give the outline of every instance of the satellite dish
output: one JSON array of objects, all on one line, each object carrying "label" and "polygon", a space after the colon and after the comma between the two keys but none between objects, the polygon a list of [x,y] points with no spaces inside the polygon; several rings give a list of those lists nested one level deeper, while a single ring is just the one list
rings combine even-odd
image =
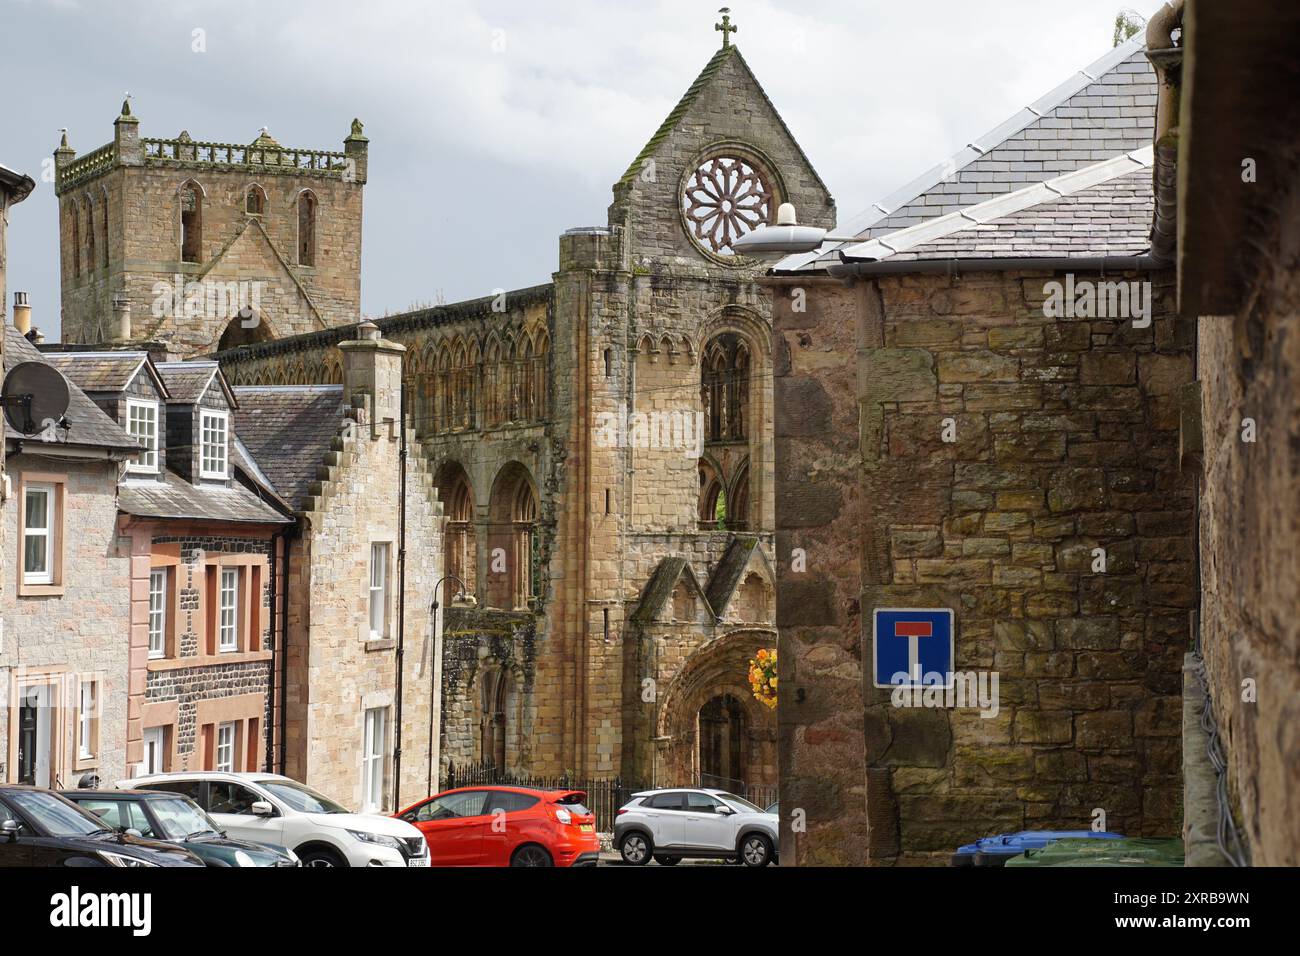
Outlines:
[{"label": "satellite dish", "polygon": [[50,365],[37,361],[28,361],[17,364],[5,374],[2,396],[5,417],[14,429],[26,435],[34,435],[41,431],[48,421],[61,422],[69,406],[70,394],[68,383],[61,373]]}]

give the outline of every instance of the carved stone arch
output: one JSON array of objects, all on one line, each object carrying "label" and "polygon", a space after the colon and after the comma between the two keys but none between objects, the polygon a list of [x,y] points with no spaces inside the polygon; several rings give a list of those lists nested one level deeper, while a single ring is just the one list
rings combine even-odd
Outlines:
[{"label": "carved stone arch", "polygon": [[295,194],[294,201],[296,214],[295,247],[296,253],[294,261],[301,266],[314,267],[316,263],[316,253],[319,209],[320,205],[319,198],[312,188],[304,187]]},{"label": "carved stone arch", "polygon": [[540,504],[536,481],[528,468],[517,460],[506,463],[499,471],[493,483],[488,502],[488,561],[487,602],[489,606],[510,609],[530,607],[541,595],[540,545],[538,523]]},{"label": "carved stone arch", "polygon": [[776,631],[766,628],[741,628],[729,632],[696,648],[660,693],[655,733],[664,743],[667,779],[697,784],[704,769],[701,765],[700,714],[704,708],[719,697],[731,697],[742,710],[745,736],[740,756],[740,782],[746,784],[771,784],[776,782],[776,714],[754,698],[748,683],[748,662],[756,656],[758,649],[776,646]]},{"label": "carved stone arch", "polygon": [[178,257],[182,262],[199,263],[203,261],[204,240],[203,235],[204,206],[206,202],[206,192],[202,184],[191,177],[179,182],[176,191],[178,211],[176,220]]},{"label": "carved stone arch", "polygon": [[516,662],[489,655],[479,660],[470,679],[468,688],[473,702],[475,725],[474,749],[477,763],[508,771],[519,763],[524,677],[522,669]]},{"label": "carved stone arch", "polygon": [[460,461],[448,458],[439,465],[435,472],[435,481],[446,524],[444,547],[446,558],[446,573],[454,575],[464,583],[471,594],[477,594],[478,539],[476,525],[476,497],[469,474]]},{"label": "carved stone arch", "polygon": [[264,216],[267,208],[268,200],[266,189],[258,182],[254,181],[247,185],[244,192],[244,215],[249,216]]}]

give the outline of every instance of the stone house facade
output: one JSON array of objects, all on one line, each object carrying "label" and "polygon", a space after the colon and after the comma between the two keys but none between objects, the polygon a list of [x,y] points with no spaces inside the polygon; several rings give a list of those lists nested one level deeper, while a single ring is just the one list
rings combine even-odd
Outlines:
[{"label": "stone house facade", "polygon": [[124,583],[130,610],[130,670],[126,736],[128,769],[131,774],[186,770],[263,770],[267,765],[270,700],[273,688],[276,606],[281,582],[272,580],[272,553],[283,546],[280,537],[294,519],[249,487],[251,466],[240,453],[231,426],[235,400],[215,362],[154,364],[146,353],[127,350],[97,352],[74,350],[45,357],[123,428],[143,441],[146,451],[127,466],[118,488],[119,540],[130,549],[129,577]]},{"label": "stone house facade", "polygon": [[276,705],[277,770],[357,808],[391,811],[427,795],[437,783],[441,636],[431,613],[432,596],[443,569],[443,519],[436,486],[413,428],[402,431],[400,411],[403,346],[382,337],[374,325],[362,324],[353,339],[340,343],[343,386],[236,387],[235,427],[268,490],[284,500],[299,520],[279,573],[287,576],[283,617],[287,629],[282,676],[283,697]]},{"label": "stone house facade", "polygon": [[186,131],[171,139],[141,137],[138,119],[125,101],[111,143],[78,157],[65,138],[54,154],[59,201],[63,338],[66,343],[160,343],[173,358],[186,358],[240,344],[332,327],[358,314],[360,299],[360,247],[363,189],[368,173],[368,141],[356,120],[341,152],[283,147],[265,130],[249,145],[193,141]]},{"label": "stone house facade", "polygon": [[[139,449],[136,441],[91,402],[73,383],[66,419],[70,429],[56,428],[28,436],[5,423],[6,469],[14,495],[2,510],[4,543],[10,548],[0,589],[0,617],[4,622],[0,666],[5,702],[0,711],[0,779],[49,786],[75,786],[84,775],[112,781],[125,776],[130,622],[127,586],[131,558],[117,534],[117,483],[120,469]],[[13,326],[5,326],[5,361],[10,369],[21,362],[44,362],[40,354]]]},{"label": "stone house facade", "polygon": [[[476,596],[479,608],[449,610],[444,658],[444,764],[488,764],[515,771],[682,782],[714,779],[732,786],[775,782],[775,720],[744,687],[748,658],[774,644],[771,296],[754,281],[762,264],[730,254],[734,237],[773,217],[780,201],[796,201],[808,222],[830,226],[835,216],[831,197],[735,47],[728,43],[716,54],[616,185],[606,226],[570,230],[560,238],[559,270],[548,285],[377,320],[385,336],[406,345],[407,418],[415,423],[447,513],[448,565]],[[218,357],[234,382],[267,386],[340,381],[341,363],[335,346],[353,331],[340,329],[224,351]]]}]

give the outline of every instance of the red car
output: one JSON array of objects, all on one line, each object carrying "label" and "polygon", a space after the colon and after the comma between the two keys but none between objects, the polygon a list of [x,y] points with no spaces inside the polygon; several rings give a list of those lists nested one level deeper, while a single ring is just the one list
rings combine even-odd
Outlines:
[{"label": "red car", "polygon": [[481,787],[449,790],[407,808],[394,816],[413,824],[425,835],[433,866],[581,866],[597,864],[599,847],[594,815],[583,804],[587,794],[572,790],[543,790],[513,787]]}]

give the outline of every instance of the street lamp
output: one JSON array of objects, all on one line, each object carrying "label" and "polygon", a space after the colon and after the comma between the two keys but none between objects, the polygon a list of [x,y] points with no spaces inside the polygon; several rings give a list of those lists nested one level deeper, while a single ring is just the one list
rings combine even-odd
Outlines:
[{"label": "street lamp", "polygon": [[732,241],[732,249],[735,254],[763,258],[779,258],[789,255],[815,251],[825,242],[862,242],[858,236],[836,236],[828,234],[828,230],[818,227],[798,225],[794,206],[787,202],[778,207],[776,225],[762,226]]},{"label": "street lamp", "polygon": [[438,599],[439,589],[447,580],[455,581],[459,588],[451,603],[450,607],[472,608],[477,606],[477,601],[464,582],[455,574],[446,574],[435,583],[432,590],[432,600],[430,610],[432,648],[430,654],[433,664],[432,670],[428,751],[429,761],[427,780],[427,791],[430,795],[434,793],[433,789],[435,714],[437,710],[435,703],[438,688],[439,669],[437,665],[438,657],[438,637],[439,633],[437,613],[440,606]]}]

